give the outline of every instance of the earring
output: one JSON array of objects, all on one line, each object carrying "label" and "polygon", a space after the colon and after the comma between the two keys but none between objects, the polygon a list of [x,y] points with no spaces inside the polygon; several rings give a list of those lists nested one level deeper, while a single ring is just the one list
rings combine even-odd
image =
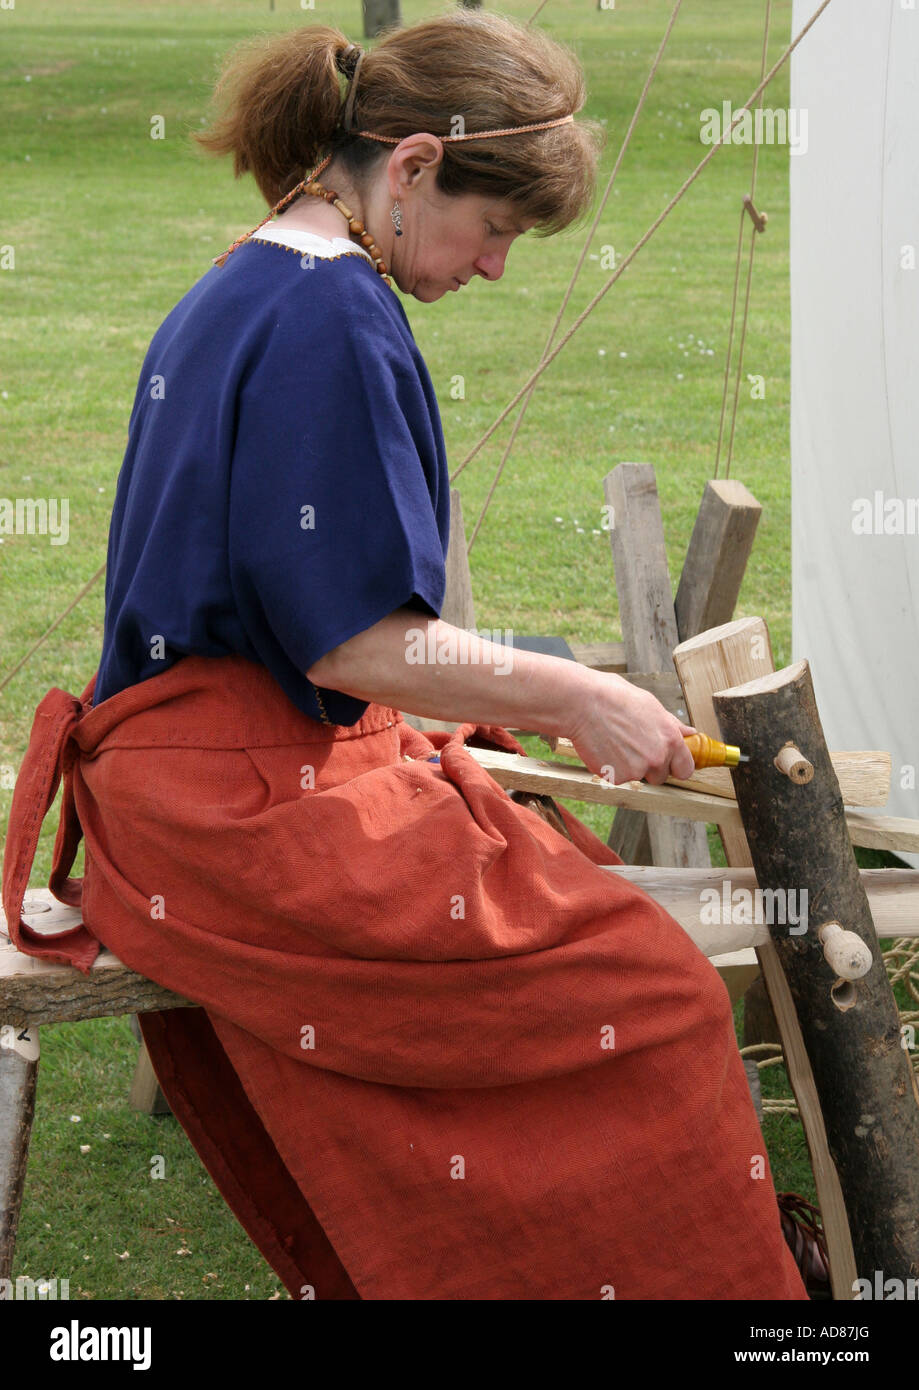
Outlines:
[{"label": "earring", "polygon": [[399,202],[395,201],[391,210],[391,217],[395,230],[396,237],[403,235],[402,224],[402,211]]}]

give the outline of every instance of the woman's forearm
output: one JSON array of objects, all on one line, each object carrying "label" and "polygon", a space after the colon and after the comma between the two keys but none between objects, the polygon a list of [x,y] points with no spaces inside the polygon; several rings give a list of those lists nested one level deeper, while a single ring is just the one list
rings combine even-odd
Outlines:
[{"label": "woman's forearm", "polygon": [[643,777],[659,784],[669,776],[689,778],[694,764],[683,740],[683,732],[693,732],[650,695],[614,674],[596,672],[576,662],[504,646],[409,609],[400,609],[326,654],[304,674],[317,685],[401,711],[448,722],[470,722],[530,730],[552,736],[569,736],[587,768],[615,783]]},{"label": "woman's forearm", "polygon": [[318,685],[424,717],[453,722],[467,721],[531,729],[551,736],[568,732],[573,705],[584,698],[594,673],[578,663],[502,645],[409,609],[401,609],[329,652],[305,674]]}]

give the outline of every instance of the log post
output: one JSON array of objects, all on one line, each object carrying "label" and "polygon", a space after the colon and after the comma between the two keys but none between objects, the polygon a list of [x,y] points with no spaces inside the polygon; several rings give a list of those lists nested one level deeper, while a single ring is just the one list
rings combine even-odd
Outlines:
[{"label": "log post", "polygon": [[26,1172],[27,1160],[34,1110],[39,1048],[37,1027],[25,1028],[2,1023],[0,1027],[0,1280],[11,1280],[12,1262]]},{"label": "log post", "polygon": [[732,620],[762,509],[755,498],[739,480],[721,479],[706,483],[687,552],[675,601],[675,613],[680,642]]},{"label": "log post", "polygon": [[[837,1170],[848,1215],[858,1275],[862,1279],[919,1277],[919,1087],[901,1040],[899,1016],[847,829],[841,793],[824,740],[807,661],[802,661],[775,673],[714,694],[713,703],[723,739],[740,746],[752,759],[731,772],[760,890],[767,893],[767,923],[790,990],[821,1102],[830,1152]],[[778,754],[790,742],[814,770],[808,781],[795,781],[775,765]],[[842,932],[825,931],[835,923]]]},{"label": "log post", "polygon": [[[792,997],[776,950],[770,939],[756,950],[768,999],[754,995],[753,1006],[771,1004],[778,1039],[782,1044],[788,1077],[794,1093],[807,1143],[826,1237],[834,1299],[852,1299],[856,1268],[846,1210],[839,1179],[830,1153],[819,1096]],[[774,673],[774,663],[768,629],[762,618],[752,617],[731,622],[681,643],[674,653],[674,663],[683,687],[691,721],[702,731],[715,736],[720,732],[713,702],[715,692]],[[754,864],[742,823],[736,827],[719,826],[728,866],[743,868]],[[751,994],[748,988],[745,1005],[745,1043],[747,1011]],[[720,775],[731,776],[724,768]]]},{"label": "log post", "polygon": [[[673,672],[672,652],[677,643],[677,628],[654,468],[649,464],[621,463],[606,476],[604,483],[622,633],[628,670],[645,673]],[[637,812],[619,813],[615,816],[608,843],[624,859],[628,850],[638,864],[652,859],[655,864],[679,867],[698,867],[711,864],[704,825],[664,816],[636,820]]]},{"label": "log post", "polygon": [[378,37],[384,30],[392,26],[398,27],[402,24],[400,0],[362,0],[362,5],[364,25],[364,37],[369,38]]},{"label": "log post", "polygon": [[448,549],[446,560],[446,582],[444,599],[441,610],[441,620],[463,629],[470,630],[475,627],[475,613],[467,543],[462,511],[461,496],[458,489],[450,489],[450,525]]}]

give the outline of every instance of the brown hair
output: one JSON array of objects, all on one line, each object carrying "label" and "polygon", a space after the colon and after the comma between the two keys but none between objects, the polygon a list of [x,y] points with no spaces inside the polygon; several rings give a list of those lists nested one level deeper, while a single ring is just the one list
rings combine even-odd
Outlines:
[{"label": "brown hair", "polygon": [[[409,27],[388,29],[360,63],[350,133],[342,128],[344,81],[335,63],[350,42],[338,29],[318,25],[248,42],[231,52],[215,90],[224,110],[209,128],[193,138],[213,154],[232,153],[236,177],[250,171],[268,204],[272,207],[329,153],[340,159],[358,188],[378,163],[388,158],[394,148],[352,133],[362,129],[402,139],[419,131],[442,135],[499,129],[551,120],[581,110],[586,95],[583,71],[572,52],[537,29],[522,26],[502,15],[471,9],[452,10]],[[557,232],[584,217],[592,201],[604,127],[587,120],[509,136],[445,143],[436,186],[447,195],[478,194],[507,201],[544,236]]]}]

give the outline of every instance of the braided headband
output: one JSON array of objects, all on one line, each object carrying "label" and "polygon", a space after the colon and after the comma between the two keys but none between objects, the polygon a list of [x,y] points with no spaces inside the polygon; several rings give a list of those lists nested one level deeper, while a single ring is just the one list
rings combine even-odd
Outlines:
[{"label": "braided headband", "polygon": [[[351,122],[360,68],[366,53],[356,45],[351,44],[336,57],[336,65],[343,74],[349,76],[349,85],[342,120],[342,127],[346,132],[385,143],[399,144],[404,137],[393,137],[362,130],[352,132]],[[544,122],[487,131],[436,137],[443,142],[452,142],[495,137],[553,127],[573,122],[573,113],[563,117]],[[355,62],[354,55],[358,54]]]},{"label": "braided headband", "polygon": [[[457,135],[439,136],[435,137],[443,142],[460,141],[496,137],[517,133],[553,127],[573,122],[574,117],[571,113],[566,116],[549,121],[488,131]],[[392,137],[361,130],[353,133],[357,135],[376,140],[380,142],[398,144],[407,137]]]}]

